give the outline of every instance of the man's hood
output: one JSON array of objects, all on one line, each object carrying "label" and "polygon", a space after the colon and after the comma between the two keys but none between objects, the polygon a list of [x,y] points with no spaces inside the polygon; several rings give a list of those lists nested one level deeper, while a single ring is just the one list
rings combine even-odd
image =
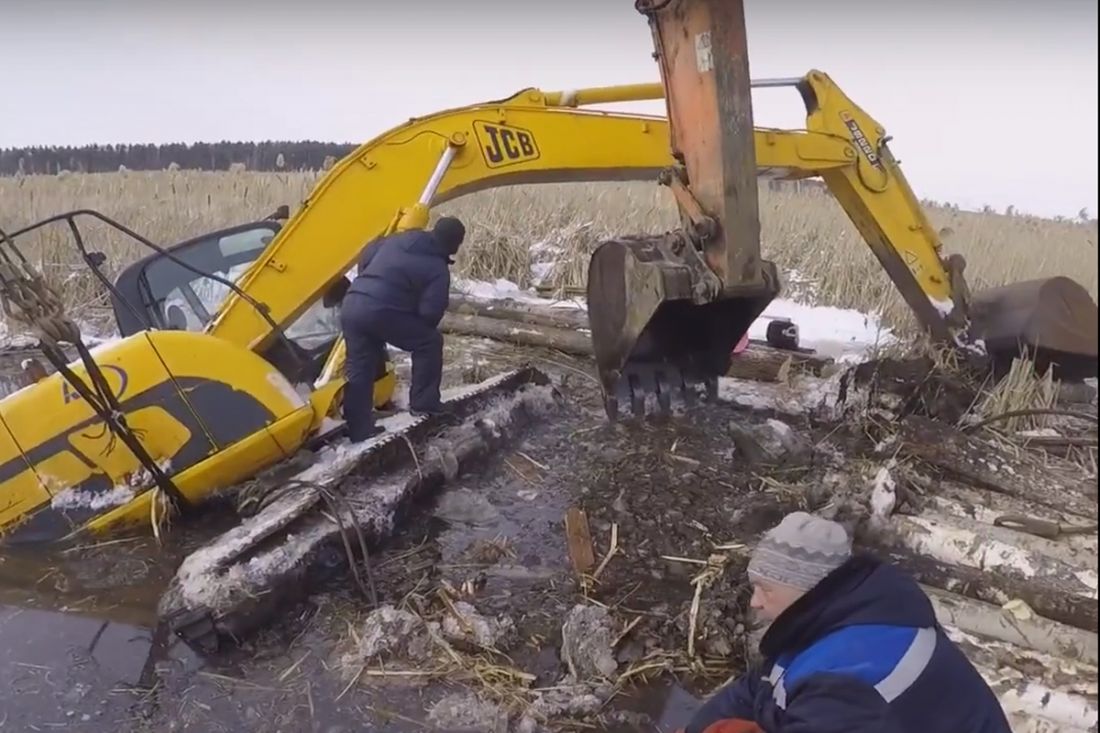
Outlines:
[{"label": "man's hood", "polygon": [[802,649],[829,633],[852,625],[882,625],[912,627],[929,627],[937,625],[932,603],[913,579],[895,567],[870,556],[857,555],[824,579],[777,618],[765,634],[760,645],[762,653],[769,658]]},{"label": "man's hood", "polygon": [[450,251],[450,247],[446,246],[435,237],[431,231],[413,230],[404,233],[403,249],[412,254],[442,258],[449,261],[454,253]]}]

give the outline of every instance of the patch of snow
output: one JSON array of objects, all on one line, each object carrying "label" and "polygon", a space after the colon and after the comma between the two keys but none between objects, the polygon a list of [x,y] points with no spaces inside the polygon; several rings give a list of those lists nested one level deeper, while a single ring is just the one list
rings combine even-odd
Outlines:
[{"label": "patch of snow", "polygon": [[724,377],[718,379],[718,399],[746,409],[764,411],[771,411],[790,416],[799,416],[811,413],[821,413],[825,416],[831,416],[837,407],[841,389],[842,372],[826,378],[815,377],[811,375],[796,375],[788,384],[759,382],[752,380]]},{"label": "patch of snow", "polygon": [[295,478],[301,480],[326,485],[332,481],[341,477],[354,467],[362,456],[370,451],[380,442],[391,439],[395,433],[400,433],[417,422],[427,418],[421,417],[414,417],[411,413],[403,412],[377,420],[378,424],[387,428],[385,432],[358,443],[351,443],[346,440],[326,447],[319,455],[316,461]]},{"label": "patch of snow", "polygon": [[[768,324],[774,319],[789,319],[798,326],[802,345],[844,363],[863,361],[873,349],[895,343],[897,339],[892,330],[882,324],[879,317],[852,309],[811,305],[781,298],[773,301],[759,318],[750,327],[749,338],[765,340]],[[455,279],[453,287],[455,291],[476,299],[490,301],[509,300],[551,308],[560,307],[587,311],[587,304],[582,297],[560,300],[542,297],[533,290],[520,288],[515,282],[500,278],[492,282]],[[553,263],[538,263],[532,268],[536,281],[548,274]]]},{"label": "patch of snow", "polygon": [[1096,571],[1090,570],[1084,570],[1075,573],[1075,577],[1085,586],[1095,593],[1098,589],[1098,576]]},{"label": "patch of snow", "polygon": [[[38,337],[26,330],[15,330],[9,322],[0,317],[0,351],[11,351],[33,349],[38,346]],[[77,324],[81,331],[84,343],[91,349],[98,347],[105,347],[122,339],[116,332],[105,336],[94,333],[94,329],[88,324],[78,322]]]},{"label": "patch of snow", "polygon": [[108,491],[98,492],[78,489],[74,487],[68,488],[54,495],[51,500],[51,507],[60,510],[81,509],[98,510],[123,505],[134,499],[136,494],[135,489],[129,486],[116,486]]},{"label": "patch of snow", "polygon": [[954,309],[954,303],[950,300],[939,300],[930,296],[929,295],[929,300],[931,303],[945,318],[949,316]]},{"label": "patch of snow", "polygon": [[870,497],[871,520],[877,526],[881,527],[886,525],[896,506],[897,501],[896,484],[889,470],[896,464],[892,460],[890,465],[881,467],[872,481],[872,486]]},{"label": "patch of snow", "polygon": [[863,360],[872,349],[888,345],[896,341],[892,330],[882,325],[878,317],[855,310],[824,306],[807,305],[786,299],[775,299],[749,329],[750,338],[762,340],[766,338],[767,328],[772,319],[789,319],[799,328],[801,346],[814,349],[819,353],[843,362]]},{"label": "patch of snow", "polygon": [[1061,437],[1059,432],[1051,428],[1039,428],[1035,429],[1018,431],[1016,435],[1023,437]]},{"label": "patch of snow", "polygon": [[0,350],[18,350],[36,347],[37,339],[32,335],[19,332],[14,332],[6,321],[0,319]]},{"label": "patch of snow", "polygon": [[530,270],[532,282],[537,285],[544,283],[553,272],[555,264],[552,262],[536,262],[531,265]]},{"label": "patch of snow", "polygon": [[295,409],[305,406],[307,402],[305,398],[281,373],[276,370],[269,370],[266,376],[267,381],[279,391]]},{"label": "patch of snow", "polygon": [[491,282],[456,278],[452,280],[452,289],[456,292],[471,298],[490,301],[507,300],[553,308],[558,307],[571,308],[583,310],[587,309],[583,298],[579,298],[559,300],[542,297],[534,290],[521,288],[515,283],[509,280],[501,278]]}]

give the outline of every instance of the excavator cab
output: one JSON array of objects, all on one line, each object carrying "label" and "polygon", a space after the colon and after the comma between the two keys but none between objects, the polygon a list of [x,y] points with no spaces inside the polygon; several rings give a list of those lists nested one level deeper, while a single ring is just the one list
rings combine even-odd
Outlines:
[{"label": "excavator cab", "polygon": [[[235,282],[260,256],[282,227],[281,223],[272,219],[264,219],[204,234],[170,246],[127,265],[116,277],[111,295],[120,335],[127,336],[148,328],[203,331],[232,290],[224,281]],[[338,319],[338,305],[319,298],[300,316],[291,323],[260,354],[293,383],[310,383],[318,377],[333,346],[341,335]]]},{"label": "excavator cab", "polygon": [[781,289],[776,266],[761,257],[756,155],[774,156],[769,147],[778,143],[775,131],[754,131],[751,98],[752,86],[796,87],[807,107],[807,132],[786,165],[819,175],[837,198],[921,324],[939,342],[955,345],[1001,372],[1024,352],[1043,370],[1050,365],[1061,379],[1097,376],[1097,306],[1083,286],[1067,278],[1050,278],[1008,285],[971,296],[964,278],[965,261],[960,255],[940,256],[942,244],[888,149],[886,131],[841,92],[824,73],[813,71],[801,78],[750,81],[743,0],[636,0],[634,7],[648,19],[664,88],[674,165],[662,172],[658,182],[671,188],[680,211],[681,229],[661,235],[619,238],[599,244],[590,260],[587,293],[592,342],[608,417],[614,420],[624,402],[637,415],[670,413],[674,399],[690,404],[701,391],[715,397],[718,377],[727,373],[734,348]]}]

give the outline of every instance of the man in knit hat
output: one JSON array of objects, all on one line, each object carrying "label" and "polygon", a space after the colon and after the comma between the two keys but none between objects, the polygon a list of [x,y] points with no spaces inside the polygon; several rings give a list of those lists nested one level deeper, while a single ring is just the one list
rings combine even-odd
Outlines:
[{"label": "man in knit hat", "polygon": [[770,624],[759,646],[765,663],[717,693],[699,711],[685,730],[693,733],[1012,733],[995,694],[939,626],[931,603],[915,581],[895,567],[866,556],[852,554],[851,541],[841,525],[803,512],[794,512],[766,534],[753,552],[746,572],[753,587],[752,608]]}]

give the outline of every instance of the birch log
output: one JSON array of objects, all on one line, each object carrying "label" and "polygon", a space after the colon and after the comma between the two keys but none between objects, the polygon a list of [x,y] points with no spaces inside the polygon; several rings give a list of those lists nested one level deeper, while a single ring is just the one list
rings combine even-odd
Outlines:
[{"label": "birch log", "polygon": [[[594,355],[590,335],[583,331],[499,317],[503,313],[497,313],[492,316],[448,311],[439,325],[442,332],[456,335],[479,337],[521,346],[551,349],[575,356],[589,358]],[[832,360],[820,357],[755,345],[733,358],[726,376],[760,382],[778,382],[785,373],[808,373],[820,375]]]},{"label": "birch log", "polygon": [[895,562],[923,584],[1000,606],[1017,599],[1022,601],[1038,614],[1048,619],[1096,633],[1098,629],[1097,602],[1094,597],[1067,589],[1066,584],[1054,578],[1040,577],[1025,578],[994,573],[968,566],[951,564],[916,552],[900,544],[892,546],[887,543],[868,543],[872,549],[884,551],[888,559]]},{"label": "birch log", "polygon": [[1042,460],[1026,451],[1012,456],[990,441],[962,433],[949,426],[925,418],[911,417],[903,421],[898,437],[903,445],[902,453],[920,461],[961,482],[1058,510],[1091,518],[1094,522],[1097,515],[1097,493],[1096,480],[1087,476],[1074,464],[1049,455]]}]

